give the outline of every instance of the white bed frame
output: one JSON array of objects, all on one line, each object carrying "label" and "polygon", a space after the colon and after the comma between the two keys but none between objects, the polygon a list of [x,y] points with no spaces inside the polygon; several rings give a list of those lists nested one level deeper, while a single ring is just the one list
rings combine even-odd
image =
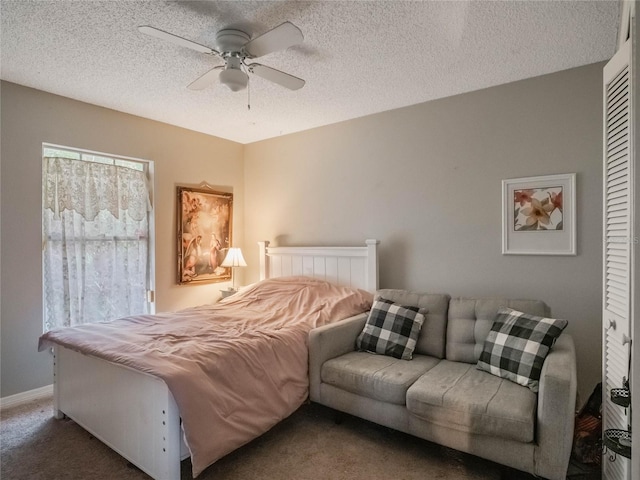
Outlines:
[{"label": "white bed frame", "polygon": [[366,240],[366,247],[269,247],[269,241],[258,242],[260,249],[260,279],[300,275],[325,280],[337,285],[363,289],[374,293],[378,288],[378,261],[377,250],[378,240]]},{"label": "white bed frame", "polygon": [[[69,417],[98,439],[156,480],[180,480],[180,461],[188,457],[189,452],[183,440],[178,409],[174,399],[164,382],[157,377],[117,364],[56,346],[54,350],[54,413],[56,418]],[[269,247],[269,242],[260,242],[260,279],[294,275],[302,275],[326,280],[339,285],[360,288],[373,292],[378,288],[377,240],[366,240],[366,247]]]}]

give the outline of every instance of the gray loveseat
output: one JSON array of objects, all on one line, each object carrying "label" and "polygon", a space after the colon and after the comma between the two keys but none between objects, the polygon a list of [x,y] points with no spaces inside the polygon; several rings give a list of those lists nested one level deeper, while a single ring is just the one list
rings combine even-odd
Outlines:
[{"label": "gray loveseat", "polygon": [[427,311],[412,360],[404,360],[355,350],[356,339],[366,323],[366,313],[312,330],[309,339],[310,371],[310,397],[312,401],[427,440],[497,462],[551,480],[565,479],[572,445],[576,394],[576,366],[573,340],[566,332],[561,334],[545,360],[537,394],[528,388],[477,369],[476,364],[499,307],[507,307],[537,316],[550,316],[549,308],[542,301],[522,300],[459,298],[398,290],[382,290],[377,293],[384,298],[401,304],[422,307]]}]

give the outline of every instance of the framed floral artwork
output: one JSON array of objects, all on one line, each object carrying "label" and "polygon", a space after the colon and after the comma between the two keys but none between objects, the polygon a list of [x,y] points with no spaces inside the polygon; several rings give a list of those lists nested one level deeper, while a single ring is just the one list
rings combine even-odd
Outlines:
[{"label": "framed floral artwork", "polygon": [[522,255],[576,255],[575,174],[552,175],[502,180],[503,217],[502,226],[502,253]]},{"label": "framed floral artwork", "polygon": [[183,186],[177,186],[177,199],[178,237],[177,241],[178,259],[178,284],[191,284],[211,282],[221,282],[231,280],[232,273],[230,268],[220,266],[231,244],[232,238],[232,216],[233,194],[215,191],[209,188],[195,188]]}]

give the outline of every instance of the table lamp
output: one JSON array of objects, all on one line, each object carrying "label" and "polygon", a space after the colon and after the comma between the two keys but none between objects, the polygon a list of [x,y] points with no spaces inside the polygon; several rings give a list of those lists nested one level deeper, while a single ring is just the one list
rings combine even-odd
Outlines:
[{"label": "table lamp", "polygon": [[225,267],[230,267],[232,270],[232,278],[233,284],[232,291],[236,291],[235,282],[235,274],[234,269],[237,267],[246,267],[247,265],[244,259],[240,248],[229,248],[226,256],[220,266]]}]

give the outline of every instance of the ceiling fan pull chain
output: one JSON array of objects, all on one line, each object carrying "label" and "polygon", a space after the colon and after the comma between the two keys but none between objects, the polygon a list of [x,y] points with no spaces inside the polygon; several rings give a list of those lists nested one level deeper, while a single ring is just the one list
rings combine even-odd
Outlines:
[{"label": "ceiling fan pull chain", "polygon": [[248,96],[247,107],[250,112],[250,97],[251,83],[250,78],[247,83],[247,92]]}]

